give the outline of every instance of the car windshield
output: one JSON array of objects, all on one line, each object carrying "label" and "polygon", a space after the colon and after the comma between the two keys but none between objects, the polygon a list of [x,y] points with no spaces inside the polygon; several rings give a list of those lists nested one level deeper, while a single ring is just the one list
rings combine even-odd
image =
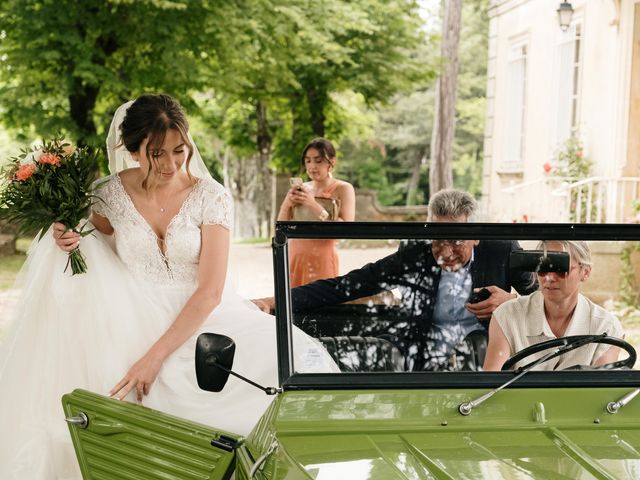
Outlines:
[{"label": "car windshield", "polygon": [[[278,313],[279,321],[292,324],[290,374],[314,373],[314,355],[296,355],[296,331],[301,331],[317,340],[318,345],[329,353],[337,365],[330,375],[376,374],[411,375],[428,373],[442,375],[457,372],[513,371],[528,365],[536,371],[590,373],[604,364],[606,371],[636,368],[627,349],[610,339],[625,339],[633,348],[640,344],[640,313],[636,285],[640,275],[636,256],[640,257],[639,227],[628,225],[590,227],[586,225],[522,226],[487,224],[346,224],[321,228],[292,223],[278,225],[281,245],[291,241],[307,243],[308,249],[332,235],[336,240],[340,262],[340,276],[293,288],[284,287],[284,270],[277,276],[282,308]],[[504,361],[528,347],[558,338],[600,334],[572,350],[530,365],[556,349],[557,344],[510,363]],[[489,343],[489,325],[492,320],[500,329],[491,332],[503,341]],[[499,359],[487,364],[487,357],[494,358],[497,344],[501,346]],[[286,249],[282,250],[280,270],[286,269]]]}]

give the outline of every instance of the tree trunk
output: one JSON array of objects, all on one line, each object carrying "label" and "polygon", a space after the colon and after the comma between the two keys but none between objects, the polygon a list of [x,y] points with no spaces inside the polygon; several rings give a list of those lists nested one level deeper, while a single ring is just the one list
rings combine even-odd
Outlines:
[{"label": "tree trunk", "polygon": [[462,0],[448,0],[445,4],[441,52],[442,69],[437,85],[435,117],[433,125],[433,132],[431,146],[431,157],[429,181],[430,193],[433,194],[442,189],[453,187],[452,168],[453,142],[455,130],[455,110],[458,70],[458,49],[460,34]]},{"label": "tree trunk", "polygon": [[[303,149],[310,139],[307,127],[309,120],[307,116],[308,108],[301,93],[294,90],[290,92],[289,99],[289,106],[292,118],[291,125],[291,147],[292,151],[301,153]],[[298,170],[301,171],[303,167],[301,161],[298,165]]]},{"label": "tree trunk", "polygon": [[269,167],[271,155],[272,139],[268,126],[267,111],[265,104],[259,100],[256,105],[257,127],[257,144],[259,156],[258,155],[259,162],[258,169],[261,181],[259,189],[260,193],[259,198],[259,204],[264,207],[260,209],[262,214],[262,225],[260,230],[261,236],[272,236],[275,222],[275,193],[273,175]]},{"label": "tree trunk", "polygon": [[426,152],[421,149],[416,156],[412,170],[412,173],[408,183],[407,189],[406,206],[411,206],[416,204],[416,199],[418,188],[421,170],[422,165],[425,160],[426,156]]},{"label": "tree trunk", "polygon": [[312,86],[306,89],[306,94],[308,105],[312,129],[314,133],[317,137],[325,137],[325,129],[324,125],[325,119],[324,110],[328,102],[328,96],[326,91],[318,91],[318,89]]},{"label": "tree trunk", "polygon": [[81,79],[75,78],[73,92],[69,96],[70,116],[76,125],[79,136],[77,142],[80,146],[91,144],[96,135],[96,128],[92,117],[98,93],[98,88],[85,85],[83,85]]},{"label": "tree trunk", "polygon": [[0,222],[0,257],[5,256],[12,255],[17,253],[17,239],[16,228],[4,222]]},{"label": "tree trunk", "polygon": [[[71,118],[77,126],[78,135],[77,144],[81,146],[89,144],[95,144],[96,138],[96,128],[93,118],[93,114],[100,89],[100,84],[96,85],[90,85],[83,79],[73,76],[72,90],[68,97],[70,113]],[[103,67],[106,63],[106,59],[113,55],[119,47],[114,37],[110,35],[101,35],[95,41],[95,48],[101,52],[101,55],[95,54],[91,58],[92,63]],[[85,41],[87,32],[83,25],[77,26],[79,36]],[[88,15],[97,8],[89,6],[88,11]],[[76,65],[69,63],[68,69],[73,69]]]},{"label": "tree trunk", "polygon": [[253,156],[249,158],[238,158],[232,155],[227,151],[224,158],[226,174],[234,202],[234,238],[252,238],[260,235],[259,228],[260,219],[257,211],[258,207],[259,173],[258,169],[259,161],[257,156]]}]

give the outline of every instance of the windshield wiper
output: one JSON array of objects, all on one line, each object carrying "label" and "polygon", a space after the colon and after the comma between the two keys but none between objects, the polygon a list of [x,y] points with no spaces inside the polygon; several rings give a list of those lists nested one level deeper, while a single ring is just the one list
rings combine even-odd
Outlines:
[{"label": "windshield wiper", "polygon": [[633,400],[640,392],[640,388],[630,392],[622,397],[618,401],[609,402],[606,407],[607,412],[611,414],[617,413],[619,409],[625,406]]},{"label": "windshield wiper", "polygon": [[587,336],[573,342],[567,341],[561,346],[522,368],[516,369],[515,372],[520,372],[518,375],[496,388],[488,392],[476,399],[466,402],[461,403],[458,408],[459,413],[464,416],[468,416],[472,412],[473,408],[477,407],[498,392],[513,383],[537,366],[552,358],[561,355],[566,351],[575,349],[592,342],[597,339],[607,336],[605,332],[604,334]]}]

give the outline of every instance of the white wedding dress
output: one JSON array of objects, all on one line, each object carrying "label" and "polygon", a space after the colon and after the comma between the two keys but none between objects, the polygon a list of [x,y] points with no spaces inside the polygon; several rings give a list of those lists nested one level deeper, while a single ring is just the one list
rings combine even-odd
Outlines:
[{"label": "white wedding dress", "polygon": [[[169,226],[166,235],[166,253],[160,250],[156,236],[143,217],[139,214],[117,175],[112,175],[98,194],[104,201],[93,206],[96,211],[109,219],[115,231],[114,238],[109,240],[98,232],[81,240],[81,250],[87,257],[88,273],[74,276],[63,272],[67,256],[55,245],[50,231],[32,246],[20,280],[22,295],[12,327],[0,347],[0,480],[26,480],[81,479],[59,398],[77,387],[106,394],[172,323],[196,286],[200,248],[200,225],[219,224],[229,228],[232,216],[231,198],[219,183],[210,178],[200,178]],[[239,434],[247,435],[273,398],[232,376],[221,393],[204,392],[198,388],[195,376],[194,357],[196,335],[167,358],[143,405]],[[215,332],[230,336],[237,343],[233,370],[265,386],[277,386],[275,321],[226,287],[221,303],[206,320],[198,332]],[[338,371],[324,348],[296,328],[294,332],[295,369],[299,371]]]}]

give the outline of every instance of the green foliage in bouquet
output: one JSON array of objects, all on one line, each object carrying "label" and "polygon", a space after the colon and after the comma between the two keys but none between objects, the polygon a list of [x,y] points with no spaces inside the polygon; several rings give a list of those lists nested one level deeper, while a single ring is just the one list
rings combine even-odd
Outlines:
[{"label": "green foliage in bouquet", "polygon": [[[11,158],[2,171],[2,184],[0,192],[0,218],[16,226],[21,235],[34,235],[40,230],[39,240],[44,235],[52,223],[59,222],[79,233],[83,238],[94,230],[84,230],[86,223],[81,224],[88,216],[92,205],[97,201],[101,201],[92,191],[91,187],[97,175],[99,151],[89,147],[77,148],[62,139],[54,139],[32,149],[23,150],[19,156]],[[73,274],[86,272],[86,260],[78,248],[69,253],[67,267],[71,266]]]}]

